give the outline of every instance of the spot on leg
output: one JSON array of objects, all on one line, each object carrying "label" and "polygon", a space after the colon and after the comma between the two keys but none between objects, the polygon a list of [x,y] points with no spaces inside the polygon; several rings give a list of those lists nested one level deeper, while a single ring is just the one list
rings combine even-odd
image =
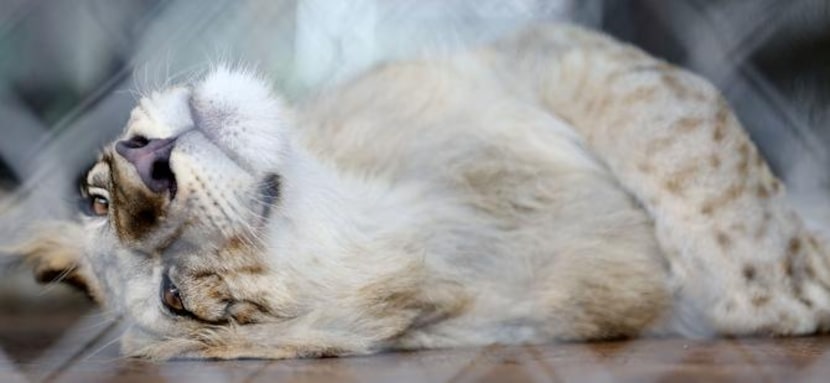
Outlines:
[{"label": "spot on leg", "polygon": [[725,138],[726,134],[726,128],[730,111],[729,112],[729,107],[725,100],[719,97],[718,102],[718,109],[715,115],[714,128],[712,137],[715,142],[720,142]]},{"label": "spot on leg", "polygon": [[788,243],[786,251],[785,258],[783,262],[783,267],[785,272],[787,276],[792,277],[795,275],[796,269],[796,264],[798,255],[802,248],[802,244],[801,239],[797,237],[792,237]]},{"label": "spot on leg", "polygon": [[773,194],[778,194],[778,193],[781,189],[781,183],[779,180],[775,179],[774,179],[771,186]]},{"label": "spot on leg", "polygon": [[737,165],[737,171],[741,177],[746,177],[749,172],[750,156],[749,154],[751,149],[748,143],[745,142],[741,144],[738,150],[739,152],[739,161]]},{"label": "spot on leg", "polygon": [[716,143],[722,141],[725,136],[725,130],[724,126],[720,125],[716,125],[713,134],[713,139]]},{"label": "spot on leg", "polygon": [[693,99],[695,100],[702,101],[707,98],[704,94],[685,84],[678,77],[675,71],[670,70],[670,68],[666,68],[666,72],[662,74],[660,79],[663,86],[674,94],[674,96],[681,100]]},{"label": "spot on leg", "polygon": [[765,305],[770,302],[771,298],[767,295],[757,295],[752,298],[751,302],[753,306],[758,307]]},{"label": "spot on leg", "polygon": [[712,154],[709,159],[709,163],[711,167],[715,168],[719,168],[721,164],[721,160],[719,156],[716,154]]},{"label": "spot on leg", "polygon": [[797,254],[801,249],[802,247],[802,243],[801,239],[797,237],[792,237],[788,243],[787,252],[788,256],[792,256]]},{"label": "spot on leg", "polygon": [[756,268],[752,265],[745,265],[743,269],[742,273],[747,282],[751,282],[751,281],[755,280],[756,276],[757,276],[757,272]]},{"label": "spot on leg", "polygon": [[689,181],[693,179],[698,172],[698,164],[694,163],[686,166],[669,175],[664,185],[669,192],[676,195],[681,195],[684,188]]},{"label": "spot on leg", "polygon": [[697,129],[703,124],[703,120],[701,118],[689,117],[685,117],[677,120],[674,124],[674,129],[679,133],[688,133]]},{"label": "spot on leg", "polygon": [[659,152],[666,149],[673,144],[676,140],[674,136],[668,136],[655,139],[649,142],[646,146],[645,151],[645,155],[648,157],[652,157]]},{"label": "spot on leg", "polygon": [[756,188],[756,193],[757,197],[761,199],[765,199],[769,198],[770,194],[770,192],[765,185],[761,184],[758,184]]},{"label": "spot on leg", "polygon": [[675,178],[672,178],[665,182],[664,186],[668,192],[669,192],[674,195],[680,195],[682,190],[682,187],[679,180]]},{"label": "spot on leg", "polygon": [[745,189],[744,183],[738,183],[740,184],[735,184],[726,189],[721,195],[717,197],[704,202],[701,208],[701,213],[705,215],[710,215],[725,205],[737,199],[744,193]]},{"label": "spot on leg", "polygon": [[718,231],[715,236],[717,242],[722,249],[727,250],[731,245],[731,239],[728,234],[722,231]]},{"label": "spot on leg", "polygon": [[624,96],[623,97],[620,102],[623,105],[630,105],[635,103],[644,102],[648,102],[652,101],[655,97],[657,93],[659,88],[655,87],[642,87],[635,90]]}]

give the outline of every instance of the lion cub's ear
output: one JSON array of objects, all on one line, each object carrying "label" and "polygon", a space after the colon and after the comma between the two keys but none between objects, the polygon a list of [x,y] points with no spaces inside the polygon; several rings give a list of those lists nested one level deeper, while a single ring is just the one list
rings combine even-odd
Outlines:
[{"label": "lion cub's ear", "polygon": [[80,239],[83,235],[79,224],[67,221],[38,224],[31,232],[30,238],[22,244],[1,250],[13,255],[22,256],[24,260],[32,269],[36,280],[41,283],[65,283],[86,293],[90,298],[98,303],[103,303],[103,297],[99,285],[91,273],[83,255],[84,250]]}]

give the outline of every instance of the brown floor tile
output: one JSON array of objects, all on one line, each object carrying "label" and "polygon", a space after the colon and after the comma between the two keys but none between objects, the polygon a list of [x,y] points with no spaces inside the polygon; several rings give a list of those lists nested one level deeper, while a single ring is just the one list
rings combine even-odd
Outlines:
[{"label": "brown floor tile", "polygon": [[616,342],[530,346],[507,346],[383,354],[374,356],[309,360],[266,361],[256,360],[217,362],[182,361],[156,363],[119,357],[116,339],[122,330],[98,312],[78,318],[78,314],[47,315],[18,312],[13,314],[0,313],[0,343],[5,351],[0,357],[0,382],[33,381],[68,382],[257,382],[450,382],[628,382],[731,382],[735,381],[760,382],[795,381],[820,382],[830,381],[830,337],[714,340],[655,339]]}]

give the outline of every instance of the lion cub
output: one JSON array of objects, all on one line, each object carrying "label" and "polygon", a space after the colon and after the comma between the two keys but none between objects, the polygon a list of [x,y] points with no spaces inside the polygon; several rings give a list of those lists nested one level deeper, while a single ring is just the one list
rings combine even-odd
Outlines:
[{"label": "lion cub", "polygon": [[786,201],[783,190],[717,91],[703,80],[605,36],[570,26],[538,26],[505,40],[452,58],[386,64],[300,105],[286,106],[257,75],[220,66],[197,82],[160,90],[138,102],[120,139],[105,148],[82,182],[83,218],[42,231],[49,241],[37,240],[23,248],[41,276],[63,271],[100,303],[124,315],[131,325],[122,342],[125,353],[153,358],[290,358],[372,353],[385,350],[618,338],[652,334],[693,336],[757,334],[804,334],[825,330],[830,322],[830,269],[823,245],[805,229]]}]

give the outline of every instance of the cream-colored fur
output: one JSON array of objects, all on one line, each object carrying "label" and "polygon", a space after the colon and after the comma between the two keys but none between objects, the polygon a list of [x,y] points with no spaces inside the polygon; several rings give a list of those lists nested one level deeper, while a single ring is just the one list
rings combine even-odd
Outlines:
[{"label": "cream-colored fur", "polygon": [[[176,196],[152,192],[142,184],[134,168],[109,147],[87,177],[88,186],[111,201],[107,216],[84,218],[77,268],[96,298],[127,317],[132,325],[123,340],[125,353],[150,357],[279,358],[373,353],[381,350],[600,339],[656,334],[807,334],[828,326],[830,273],[822,244],[805,229],[787,203],[783,191],[717,91],[701,79],[604,36],[570,26],[538,26],[501,42],[450,58],[387,64],[292,108],[283,104],[260,77],[221,66],[198,82],[158,91],[140,101],[121,139],[178,137],[169,162],[177,184]],[[186,315],[166,309],[160,298],[164,274],[177,286]],[[31,258],[48,266],[52,251],[29,251]]]}]

